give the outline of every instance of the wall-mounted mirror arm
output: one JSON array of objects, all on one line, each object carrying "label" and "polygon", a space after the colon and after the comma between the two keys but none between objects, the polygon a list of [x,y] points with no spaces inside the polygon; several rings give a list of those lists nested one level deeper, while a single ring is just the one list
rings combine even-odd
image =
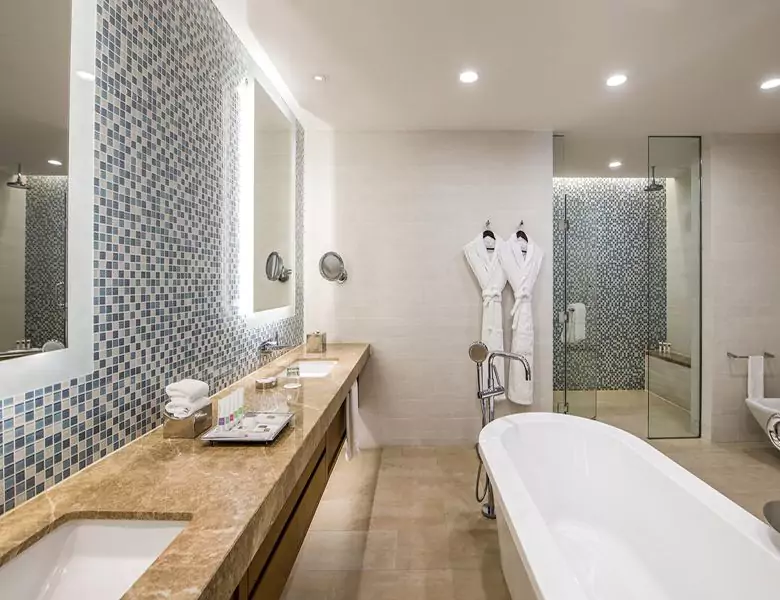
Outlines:
[{"label": "wall-mounted mirror arm", "polygon": [[282,283],[289,281],[293,269],[285,268],[281,255],[278,252],[274,251],[269,254],[266,263],[266,276],[271,281],[278,281]]},{"label": "wall-mounted mirror arm", "polygon": [[348,277],[343,258],[337,252],[329,251],[322,256],[319,263],[319,268],[321,276],[328,281],[335,282],[342,284],[347,281]]}]

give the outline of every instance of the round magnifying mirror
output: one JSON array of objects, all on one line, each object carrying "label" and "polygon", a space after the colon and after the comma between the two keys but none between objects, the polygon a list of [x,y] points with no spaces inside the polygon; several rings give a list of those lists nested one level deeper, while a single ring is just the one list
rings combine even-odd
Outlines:
[{"label": "round magnifying mirror", "polygon": [[333,282],[344,283],[348,277],[342,257],[338,253],[330,251],[325,253],[320,260],[319,267],[322,277],[329,281]]},{"label": "round magnifying mirror", "polygon": [[470,359],[476,363],[482,363],[488,358],[489,352],[488,347],[484,343],[480,342],[475,342],[470,345],[468,352]]},{"label": "round magnifying mirror", "polygon": [[265,269],[267,278],[272,281],[279,281],[283,283],[289,280],[290,275],[292,271],[284,267],[283,259],[278,252],[274,251],[268,255]]}]

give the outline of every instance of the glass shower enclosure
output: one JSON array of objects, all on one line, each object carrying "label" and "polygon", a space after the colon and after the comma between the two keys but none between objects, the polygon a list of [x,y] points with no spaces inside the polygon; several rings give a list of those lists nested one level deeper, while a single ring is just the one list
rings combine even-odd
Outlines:
[{"label": "glass shower enclosure", "polygon": [[701,208],[701,139],[694,136],[649,136],[642,165],[620,173],[582,173],[583,160],[570,158],[580,169],[576,177],[561,163],[565,157],[565,138],[556,136],[554,145],[556,165],[553,184],[554,252],[554,410],[603,421],[645,438],[692,437],[700,436]]}]

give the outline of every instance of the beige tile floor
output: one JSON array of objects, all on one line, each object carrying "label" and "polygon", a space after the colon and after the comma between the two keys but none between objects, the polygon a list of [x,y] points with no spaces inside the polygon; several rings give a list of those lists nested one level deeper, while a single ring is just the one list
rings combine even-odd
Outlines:
[{"label": "beige tile floor", "polygon": [[341,457],[334,471],[306,538],[284,596],[285,600],[435,600],[439,599],[472,600],[508,600],[509,596],[501,574],[495,523],[482,518],[473,496],[477,462],[473,447],[393,447],[362,453],[355,461],[347,462]]},{"label": "beige tile floor", "polygon": [[[579,391],[568,391],[569,414],[591,418],[596,414],[597,420],[618,427],[642,438],[646,438],[648,433],[648,396],[645,390],[599,390]],[[698,435],[691,423],[690,413],[654,394],[650,394],[649,409],[649,426],[652,437],[692,437]],[[563,391],[554,391],[555,407],[563,402]]]},{"label": "beige tile floor", "polygon": [[[501,573],[495,524],[482,518],[472,493],[477,462],[472,447],[394,447],[362,454],[350,463],[341,458],[336,466],[285,591],[284,600],[505,600],[509,598]],[[713,444],[700,440],[658,440],[653,445],[761,519],[762,504],[771,499],[780,499],[780,454],[767,444]]]}]

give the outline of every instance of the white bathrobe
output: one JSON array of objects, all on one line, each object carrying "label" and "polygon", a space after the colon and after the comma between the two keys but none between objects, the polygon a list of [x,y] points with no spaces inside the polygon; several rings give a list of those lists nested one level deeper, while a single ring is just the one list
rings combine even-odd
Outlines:
[{"label": "white bathrobe", "polygon": [[[532,368],[534,339],[532,303],[533,288],[542,265],[543,251],[529,236],[525,257],[521,251],[525,241],[513,236],[501,247],[499,259],[513,289],[515,301],[512,310],[512,332],[511,351],[525,356]],[[514,360],[510,362],[507,390],[509,399],[518,404],[530,406],[533,402],[533,381],[526,381],[523,365]]]},{"label": "white bathrobe", "polygon": [[[503,350],[502,293],[507,281],[507,277],[500,263],[499,255],[506,242],[497,235],[494,251],[487,251],[482,233],[464,247],[464,254],[480,286],[483,302],[481,340],[492,351]],[[503,359],[498,359],[493,362],[503,378]],[[487,383],[487,368],[484,372],[483,389]],[[503,395],[495,399],[504,399]]]}]

